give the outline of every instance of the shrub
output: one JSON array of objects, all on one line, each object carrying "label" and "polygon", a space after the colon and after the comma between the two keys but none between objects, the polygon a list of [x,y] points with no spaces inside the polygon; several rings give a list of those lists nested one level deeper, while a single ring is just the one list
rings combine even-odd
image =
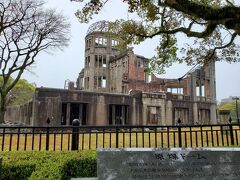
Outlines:
[{"label": "shrub", "polygon": [[21,179],[40,180],[46,179],[51,180],[66,180],[72,177],[96,177],[97,174],[96,155],[95,151],[90,151],[68,152],[56,152],[52,151],[46,152],[38,152],[34,151],[32,152],[0,152],[0,154],[3,158],[3,165],[1,174],[0,179],[6,179],[17,180]]},{"label": "shrub", "polygon": [[[63,173],[62,175],[63,179],[68,179],[68,177],[96,177],[97,175],[97,170],[96,157],[96,153],[94,153],[91,151],[85,151],[85,152],[81,154],[83,155],[79,157],[75,156],[78,154],[74,154],[73,158],[68,160],[64,165],[62,173]],[[72,168],[69,168],[70,167]]]},{"label": "shrub", "polygon": [[20,180],[24,180],[28,178],[32,173],[35,169],[35,164],[29,163],[22,163],[15,165],[15,164],[3,166],[1,170],[2,172],[0,174],[0,179],[4,180],[8,179],[12,180],[16,179]]}]

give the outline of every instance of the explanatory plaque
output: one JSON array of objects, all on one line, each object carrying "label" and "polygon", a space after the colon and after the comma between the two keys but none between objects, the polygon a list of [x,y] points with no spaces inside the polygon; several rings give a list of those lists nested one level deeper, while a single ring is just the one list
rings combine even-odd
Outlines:
[{"label": "explanatory plaque", "polygon": [[194,149],[188,148],[184,149],[182,148],[160,149],[145,148],[141,149],[135,148],[127,148],[125,149],[99,149],[97,153],[97,158],[98,180],[129,180],[127,179],[138,180],[181,179],[187,180],[197,179],[234,180],[240,179],[240,148],[208,148]]}]

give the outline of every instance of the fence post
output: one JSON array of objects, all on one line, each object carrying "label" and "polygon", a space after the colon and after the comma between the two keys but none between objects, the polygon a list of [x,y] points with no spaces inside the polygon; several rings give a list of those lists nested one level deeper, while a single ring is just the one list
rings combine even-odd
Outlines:
[{"label": "fence post", "polygon": [[78,150],[79,142],[79,129],[80,121],[78,119],[74,119],[72,123],[73,128],[72,131],[72,150]]},{"label": "fence post", "polygon": [[120,147],[119,146],[118,137],[119,134],[118,133],[118,123],[116,126],[116,148]]},{"label": "fence post", "polygon": [[50,150],[49,149],[49,129],[50,119],[48,116],[46,123],[48,124],[47,128],[46,141],[46,151]]},{"label": "fence post", "polygon": [[182,142],[181,129],[181,121],[179,117],[177,123],[178,121],[178,137],[179,147],[182,147]]},{"label": "fence post", "polygon": [[229,119],[229,125],[230,135],[231,145],[234,145],[234,141],[233,128],[231,123],[232,121],[231,116]]},{"label": "fence post", "polygon": [[46,151],[50,150],[49,149],[49,127],[47,127],[46,140]]}]

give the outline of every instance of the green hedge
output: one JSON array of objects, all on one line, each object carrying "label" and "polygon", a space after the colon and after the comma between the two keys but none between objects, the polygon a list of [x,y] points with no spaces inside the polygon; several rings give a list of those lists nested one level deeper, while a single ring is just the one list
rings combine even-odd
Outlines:
[{"label": "green hedge", "polygon": [[0,179],[7,180],[7,179],[12,180],[24,180],[28,179],[33,180],[67,180],[73,177],[97,177],[96,152],[94,151],[68,152],[52,152],[54,151],[46,152],[35,152],[37,151],[29,152],[16,152],[0,152],[0,156],[2,156],[3,160],[2,168],[0,174]]}]

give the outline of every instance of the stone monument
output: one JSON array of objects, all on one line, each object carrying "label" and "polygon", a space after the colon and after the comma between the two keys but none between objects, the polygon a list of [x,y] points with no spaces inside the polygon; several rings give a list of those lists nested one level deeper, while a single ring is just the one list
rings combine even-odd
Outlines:
[{"label": "stone monument", "polygon": [[119,180],[123,179],[126,180],[146,180],[173,179],[186,180],[199,179],[203,180],[207,179],[224,180],[231,180],[240,179],[240,148],[174,148],[168,149],[138,148],[127,148],[125,149],[100,149],[97,153],[97,158],[98,180]]}]

